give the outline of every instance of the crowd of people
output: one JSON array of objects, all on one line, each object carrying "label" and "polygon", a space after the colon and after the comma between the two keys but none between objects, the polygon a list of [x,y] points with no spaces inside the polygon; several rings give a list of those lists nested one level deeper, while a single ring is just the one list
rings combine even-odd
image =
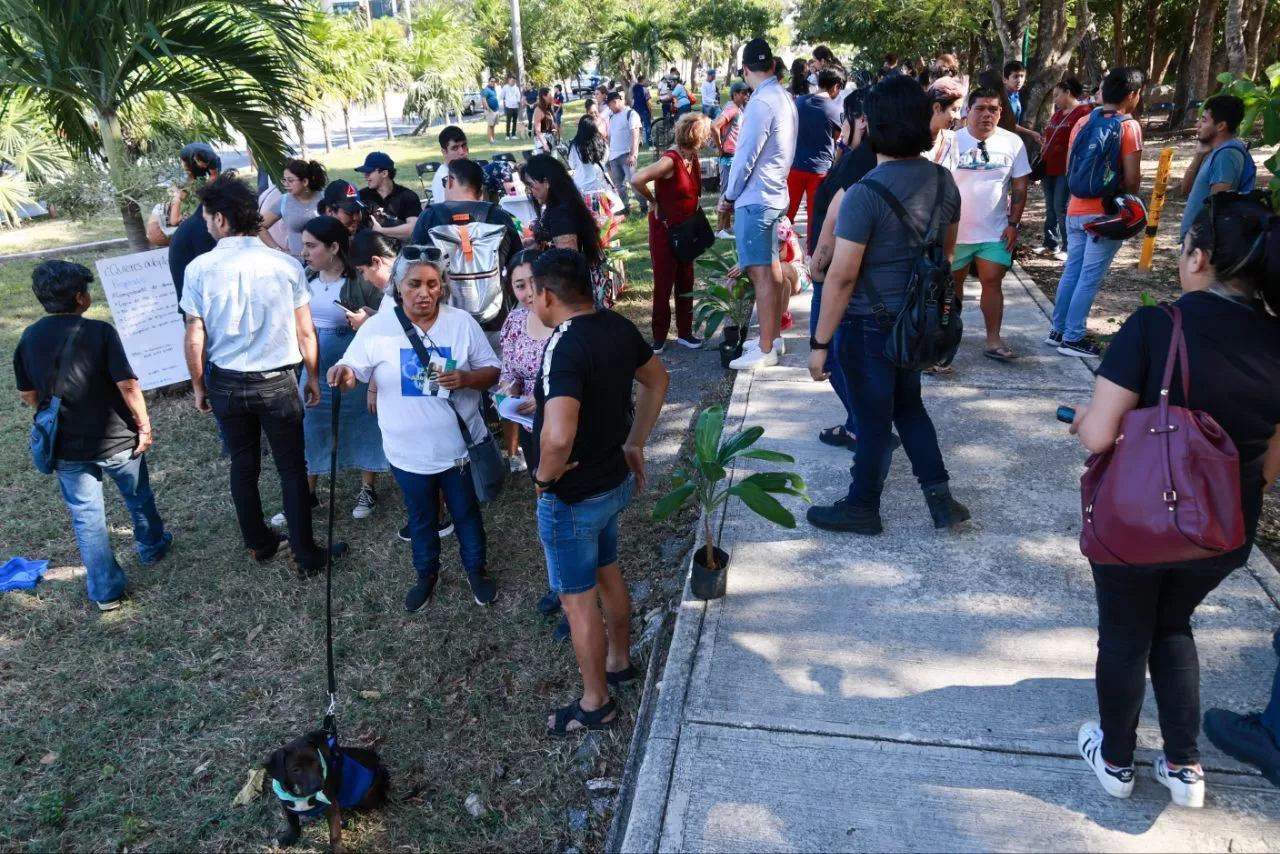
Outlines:
[{"label": "crowd of people", "polygon": [[[753,289],[758,331],[729,365],[736,370],[770,369],[784,354],[790,297],[812,287],[808,371],[835,391],[847,416],[816,438],[854,452],[847,494],[807,511],[814,528],[867,536],[883,531],[880,504],[895,448],[905,450],[936,529],[968,521],[971,511],[953,495],[936,427],[922,399],[922,371],[886,356],[892,323],[934,258],[955,321],[969,273],[977,277],[985,357],[1007,364],[1020,358],[1002,337],[1003,279],[1011,267],[1032,183],[1043,184],[1046,218],[1040,252],[1064,263],[1046,343],[1066,356],[1099,357],[1085,327],[1093,301],[1123,240],[1141,230],[1142,126],[1133,118],[1147,81],[1137,68],[1112,69],[1092,95],[1071,75],[1057,82],[1043,135],[1021,99],[1027,70],[1017,61],[965,81],[954,55],[916,66],[887,54],[875,84],[849,73],[825,45],[787,67],[763,37],[748,42],[722,108],[715,70],[707,71],[700,108],[674,68],[658,84],[657,99],[675,139],[649,166],[637,167],[653,126],[646,78],[629,95],[601,87],[560,155],[563,92],[490,82],[482,93],[490,141],[504,115],[508,140],[517,136],[521,106],[535,147],[521,168],[472,161],[465,131],[449,125],[437,137],[443,159],[428,202],[397,182],[394,160],[374,151],[358,169],[367,186],[329,180],[321,163],[288,160],[279,189],[218,173],[207,151],[184,153],[189,172],[203,171],[196,212],[171,228],[170,261],[186,326],[185,352],[198,411],[214,414],[230,470],[230,489],[243,544],[252,560],[266,562],[286,547],[299,577],[315,574],[347,547],[317,545],[311,519],[335,443],[338,468],[361,472],[351,515],[366,519],[378,508],[378,475],[389,473],[403,496],[414,577],[403,606],[416,613],[432,602],[441,568],[441,538],[454,534],[475,603],[495,602],[482,504],[492,496],[494,466],[530,477],[550,588],[538,609],[565,614],[556,636],[571,638],[583,679],[582,696],[549,715],[548,734],[608,727],[618,714],[609,690],[637,677],[629,655],[629,594],[618,565],[619,516],[645,482],[644,450],[669,384],[661,359],[674,318],[678,346],[701,348],[692,313],[693,262],[674,235],[702,212],[704,151],[715,151],[720,181],[716,238],[734,240],[737,269]],[[1149,662],[1166,746],[1155,772],[1179,805],[1203,804],[1196,653],[1189,620],[1197,604],[1249,555],[1265,490],[1280,473],[1280,218],[1252,194],[1257,169],[1240,138],[1241,100],[1222,94],[1206,101],[1181,189],[1188,195],[1178,254],[1187,375],[1169,391],[1159,372],[1173,333],[1165,310],[1145,307],[1124,323],[1101,362],[1092,403],[1080,407],[1072,429],[1093,453],[1114,447],[1125,414],[1167,395],[1212,415],[1239,448],[1246,541],[1241,549],[1195,565],[1093,566],[1099,604],[1098,721],[1081,727],[1079,748],[1108,793],[1125,798],[1132,791],[1135,732]],[[49,315],[25,331],[14,360],[19,389],[29,406],[61,397],[57,471],[88,572],[88,594],[103,610],[118,608],[127,588],[106,533],[101,478],[113,478],[133,516],[140,560],[160,560],[174,542],[157,511],[144,459],[154,435],[136,379],[112,326],[84,319],[93,274],[79,265],[53,260],[37,267],[32,288]],[[650,338],[610,307],[618,293],[608,254],[618,216],[630,216],[632,192],[647,223],[654,282]],[[1265,715],[1210,714],[1209,735],[1226,750],[1280,778],[1280,689]],[[265,434],[280,483],[284,512],[268,521],[259,491]],[[501,202],[523,189],[538,215],[519,225]],[[925,370],[954,372],[949,353]],[[502,414],[501,443],[488,426]]]}]

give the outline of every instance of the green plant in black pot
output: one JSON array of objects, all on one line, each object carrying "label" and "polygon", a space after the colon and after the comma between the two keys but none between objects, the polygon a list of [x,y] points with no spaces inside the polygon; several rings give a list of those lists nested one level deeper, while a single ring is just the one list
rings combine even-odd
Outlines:
[{"label": "green plant in black pot", "polygon": [[727,369],[728,363],[741,354],[754,302],[754,290],[748,277],[740,272],[729,257],[712,247],[695,263],[710,275],[702,280],[702,287],[691,292],[690,296],[694,301],[694,328],[702,330],[704,338],[711,339],[724,323],[724,339],[720,348],[722,365]]},{"label": "green plant in black pot", "polygon": [[[655,520],[665,519],[691,499],[702,505],[703,543],[694,553],[691,583],[692,594],[703,600],[724,596],[729,555],[716,545],[716,537],[723,526],[725,506],[731,497],[738,497],[747,508],[767,520],[787,528],[796,528],[795,516],[773,496],[790,494],[811,504],[803,479],[793,472],[755,472],[730,486],[724,486],[730,467],[737,458],[760,460],[773,463],[794,463],[794,458],[787,454],[753,447],[764,434],[764,427],[751,426],[724,438],[724,409],[718,405],[704,410],[698,418],[692,457],[673,473],[673,490],[657,502],[652,515]],[[712,528],[718,510],[720,521],[714,537]]]}]

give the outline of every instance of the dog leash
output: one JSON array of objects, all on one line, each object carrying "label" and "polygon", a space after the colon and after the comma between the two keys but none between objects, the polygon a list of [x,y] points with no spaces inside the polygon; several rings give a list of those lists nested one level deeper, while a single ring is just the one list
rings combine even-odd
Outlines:
[{"label": "dog leash", "polygon": [[326,636],[328,704],[324,719],[323,728],[336,743],[337,737],[336,719],[337,715],[337,693],[332,634],[332,575],[335,493],[337,472],[340,403],[343,395],[341,388],[336,387],[331,390],[331,441],[330,504],[328,513],[326,559]]}]

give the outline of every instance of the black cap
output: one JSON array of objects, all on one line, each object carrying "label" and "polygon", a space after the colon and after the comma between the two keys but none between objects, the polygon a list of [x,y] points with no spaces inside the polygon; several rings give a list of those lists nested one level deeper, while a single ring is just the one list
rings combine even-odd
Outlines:
[{"label": "black cap", "polygon": [[355,186],[345,180],[339,179],[330,183],[326,188],[322,196],[320,207],[325,208],[338,207],[350,213],[357,212],[365,207],[359,196]]},{"label": "black cap", "polygon": [[774,58],[768,43],[764,38],[759,37],[749,41],[743,49],[742,60],[743,64],[749,66],[756,66],[768,64]]}]

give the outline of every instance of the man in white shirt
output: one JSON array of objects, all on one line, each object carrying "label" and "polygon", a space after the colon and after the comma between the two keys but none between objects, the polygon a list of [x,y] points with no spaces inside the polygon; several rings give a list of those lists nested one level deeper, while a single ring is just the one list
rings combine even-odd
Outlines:
[{"label": "man in white shirt", "polygon": [[662,111],[662,118],[666,119],[674,117],[674,104],[672,98],[672,87],[670,75],[666,75],[660,79],[658,86],[658,99],[660,103]]},{"label": "man in white shirt", "polygon": [[[215,415],[224,434],[230,456],[231,492],[243,540],[255,561],[266,561],[280,549],[282,539],[265,524],[258,484],[262,460],[261,437],[265,432],[279,476],[292,557],[297,575],[304,577],[325,568],[324,551],[315,544],[304,450],[303,403],[310,408],[320,403],[317,339],[310,310],[310,292],[301,264],[289,255],[268,248],[257,237],[261,222],[256,196],[248,186],[230,175],[205,184],[199,191],[205,222],[217,245],[187,266],[180,306],[186,317],[185,353],[198,411]],[[295,368],[301,361],[307,368],[307,381],[300,399]],[[335,544],[335,554],[346,550],[342,544]]]},{"label": "man in white shirt", "polygon": [[469,155],[469,146],[466,134],[460,127],[453,125],[448,125],[438,134],[438,141],[444,161],[433,178],[431,203],[446,201],[446,183],[449,163],[456,160],[467,159]]},{"label": "man in white shirt", "polygon": [[[608,137],[609,152],[608,157],[608,170],[614,185],[622,198],[625,215],[630,215],[630,185],[639,149],[642,125],[639,115],[624,103],[621,92],[613,91],[607,95],[606,104],[610,112],[608,119],[609,130]],[[640,212],[642,216],[648,213],[647,201],[640,197]]]},{"label": "man in white shirt", "polygon": [[511,140],[517,138],[518,120],[522,97],[521,91],[514,76],[508,76],[507,81],[501,91],[501,100],[506,122],[506,139]]},{"label": "man in white shirt", "polygon": [[706,73],[706,78],[701,86],[702,112],[714,121],[718,116],[720,111],[718,90],[715,68],[707,68]]},{"label": "man in white shirt", "polygon": [[981,306],[986,326],[985,356],[998,361],[1007,361],[1016,357],[1001,339],[1003,304],[1002,282],[1010,267],[1025,204],[1031,170],[1025,148],[1018,135],[998,127],[1001,109],[999,91],[979,88],[968,96],[967,126],[956,133],[955,146],[958,156],[953,175],[961,196],[961,213],[953,266],[957,294],[962,293],[963,283],[970,266],[975,264],[981,285]]}]

